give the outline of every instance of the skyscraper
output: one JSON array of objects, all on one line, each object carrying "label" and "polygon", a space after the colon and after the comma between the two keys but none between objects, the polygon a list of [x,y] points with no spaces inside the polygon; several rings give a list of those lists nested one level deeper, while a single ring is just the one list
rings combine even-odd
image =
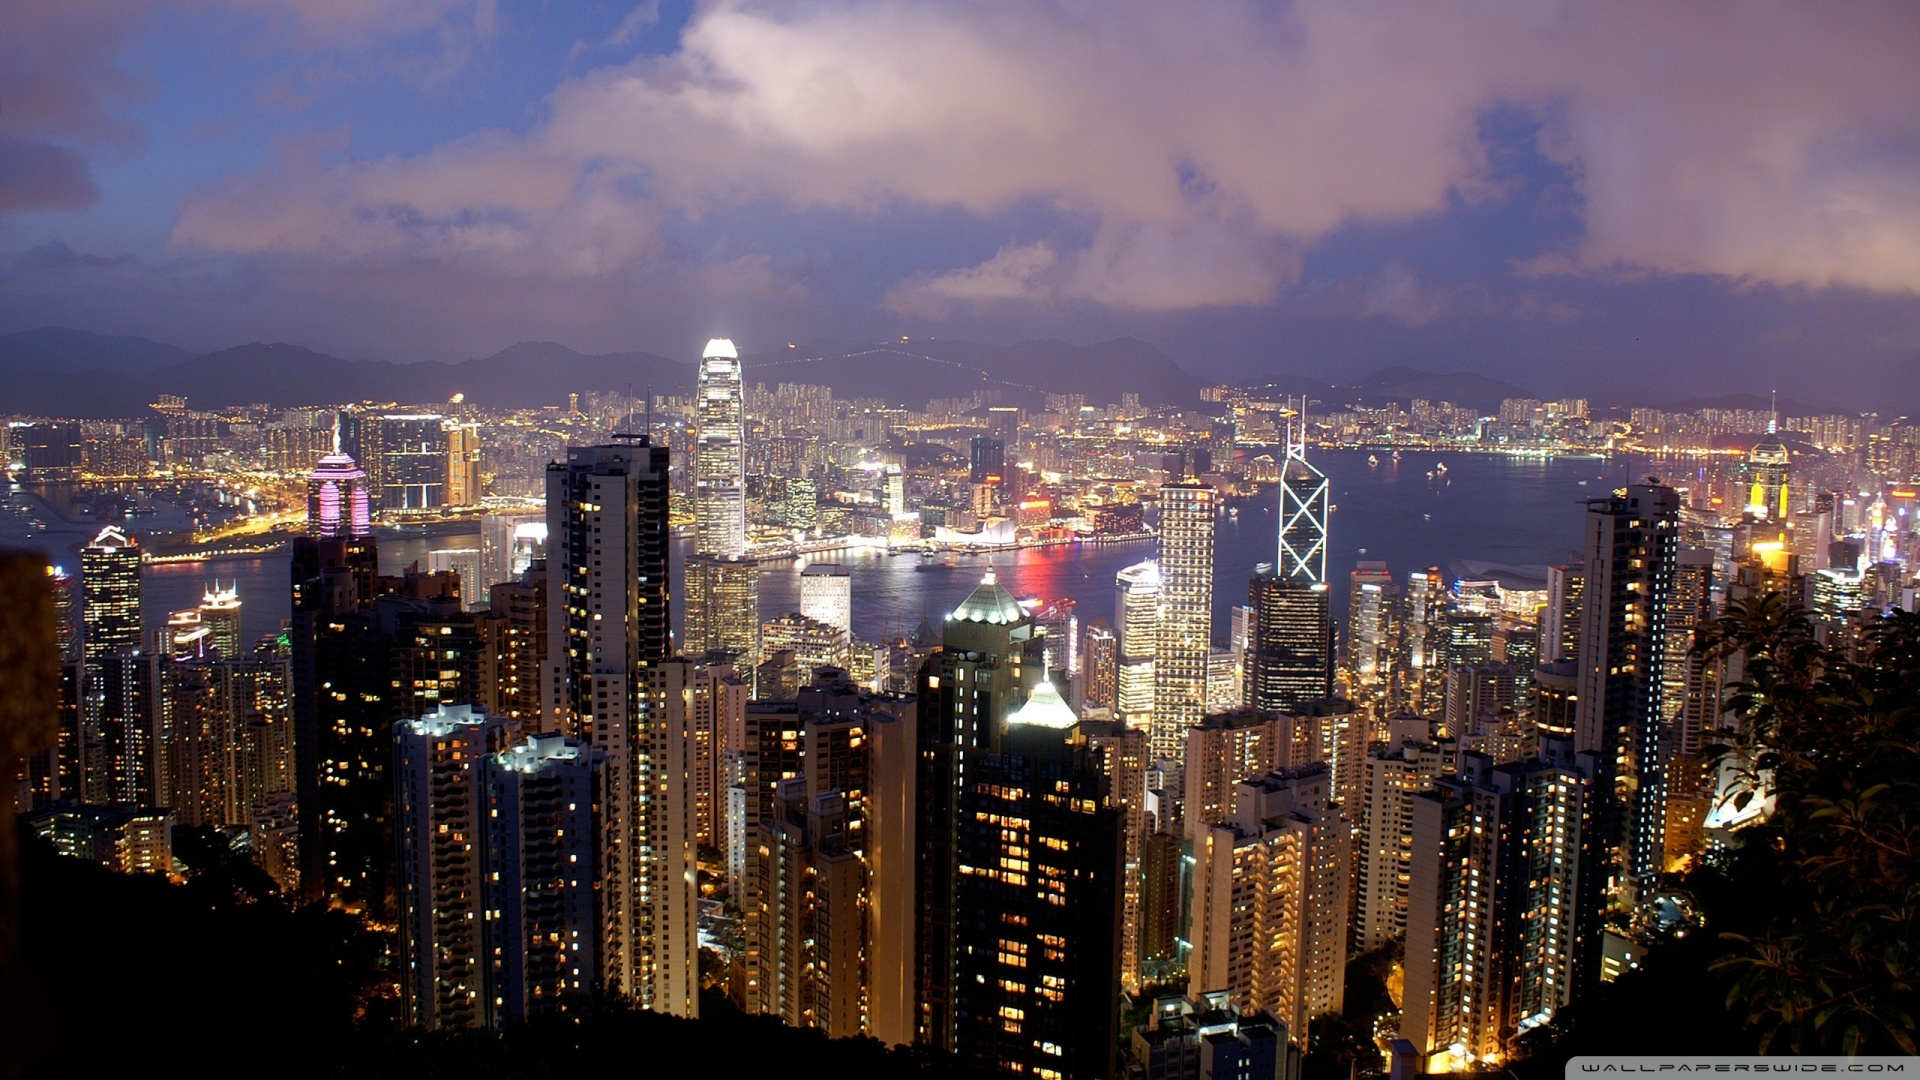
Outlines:
[{"label": "skyscraper", "polygon": [[811,563],[802,570],[800,585],[800,613],[819,622],[838,627],[851,633],[851,576],[843,565],[832,563]]},{"label": "skyscraper", "polygon": [[1577,661],[1580,655],[1580,633],[1586,573],[1584,564],[1549,566],[1547,604],[1541,615],[1540,662],[1544,664]]},{"label": "skyscraper", "polygon": [[84,799],[96,803],[139,802],[154,804],[158,765],[153,738],[153,690],[148,660],[142,648],[141,551],[137,540],[109,525],[81,550],[82,694],[81,780]]},{"label": "skyscraper", "polygon": [[308,476],[308,487],[306,535],[315,538],[369,536],[371,531],[371,504],[367,475],[348,454],[340,453],[322,457]]},{"label": "skyscraper", "polygon": [[1208,657],[1212,639],[1215,521],[1219,506],[1218,490],[1201,482],[1162,485],[1157,559],[1160,579],[1160,615],[1154,663],[1154,699],[1148,739],[1154,755],[1177,760],[1185,745],[1185,730],[1206,716]]},{"label": "skyscraper", "polygon": [[1276,771],[1238,784],[1231,820],[1202,828],[1194,847],[1193,951],[1189,959],[1189,995],[1197,1000],[1212,992],[1226,992],[1228,1001],[1244,1011],[1270,1011],[1280,1018],[1298,1045],[1307,1046],[1309,1019],[1343,1008],[1348,909],[1349,826],[1331,800],[1331,776],[1325,764],[1317,763]]},{"label": "skyscraper", "polygon": [[700,554],[737,557],[746,551],[745,472],[742,369],[735,346],[727,338],[708,341],[699,370],[696,392],[697,427],[694,458],[696,552]]},{"label": "skyscraper", "polygon": [[1435,742],[1425,730],[1404,734],[1389,748],[1374,749],[1365,760],[1361,799],[1350,815],[1355,818],[1355,895],[1352,946],[1358,951],[1371,951],[1406,933],[1410,868],[1414,857],[1412,827],[1412,795],[1430,789],[1435,780],[1453,771],[1456,756],[1452,742]]},{"label": "skyscraper", "polygon": [[481,903],[483,834],[486,822],[481,774],[492,725],[490,717],[459,705],[394,725],[394,825],[399,851],[399,945],[407,1023],[430,1031],[483,1025],[486,1016],[488,959],[482,938],[486,912]]},{"label": "skyscraper", "polygon": [[1306,420],[1302,414],[1298,423],[1289,422],[1287,433],[1287,459],[1282,468],[1280,499],[1279,555],[1275,574],[1282,579],[1303,584],[1323,584],[1327,581],[1326,562],[1331,510],[1330,484],[1326,476],[1306,459]]},{"label": "skyscraper", "polygon": [[1393,619],[1397,591],[1386,563],[1377,561],[1361,561],[1351,575],[1349,594],[1349,629],[1346,645],[1348,659],[1347,668],[1357,685],[1374,685],[1384,682],[1391,668]]},{"label": "skyscraper", "polygon": [[1593,956],[1598,912],[1588,905],[1583,879],[1588,871],[1592,755],[1576,754],[1565,740],[1549,740],[1542,759],[1496,766],[1482,754],[1463,754],[1459,776],[1438,780],[1432,790],[1412,795],[1412,851],[1401,1037],[1414,1044],[1426,1072],[1445,1072],[1505,1065],[1517,1037],[1551,1018],[1577,994]]},{"label": "skyscraper", "polygon": [[1585,528],[1587,554],[1581,624],[1576,749],[1598,754],[1599,832],[1609,857],[1614,886],[1633,896],[1639,883],[1651,883],[1663,868],[1665,782],[1663,676],[1670,639],[1667,628],[1678,546],[1679,495],[1672,487],[1640,483],[1616,490],[1611,497],[1588,500]]},{"label": "skyscraper", "polygon": [[1072,1080],[1110,1077],[1114,1074],[1120,982],[1120,927],[1122,919],[1123,811],[1109,802],[1109,785],[1072,712],[1050,680],[1042,678],[1025,703],[1008,714],[997,744],[969,760],[958,809],[955,894],[954,1053],[973,1067]]},{"label": "skyscraper", "polygon": [[759,565],[745,557],[693,554],[685,560],[683,651],[693,657],[714,658],[751,667],[761,654],[759,599]]},{"label": "skyscraper", "polygon": [[[447,443],[447,470],[446,505],[462,507],[480,505],[485,494],[482,470],[482,448],[479,424],[474,422],[449,419],[444,424]],[[475,589],[469,599],[477,598],[480,593]]]},{"label": "skyscraper", "polygon": [[1008,714],[1022,703],[1043,672],[1042,646],[1031,618],[990,570],[976,589],[944,619],[941,648],[929,657],[918,677],[918,774],[916,778],[915,889],[920,905],[915,957],[916,1042],[951,1053],[956,1046],[958,925],[964,913],[956,899],[963,864],[960,855],[960,830],[971,826],[962,809],[963,795],[979,782],[975,761],[998,748]]},{"label": "skyscraper", "polygon": [[1333,691],[1333,648],[1328,590],[1324,583],[1291,579],[1270,573],[1259,573],[1249,584],[1249,605],[1253,611],[1253,636],[1246,660],[1245,699],[1249,706],[1271,712],[1297,712],[1305,703],[1330,696]]},{"label": "skyscraper", "polygon": [[446,505],[449,461],[448,438],[444,417],[437,414],[390,414],[379,420],[381,505],[386,510],[410,510],[433,509]]},{"label": "skyscraper", "polygon": [[1115,625],[1117,653],[1114,706],[1116,717],[1132,726],[1150,729],[1154,702],[1155,658],[1159,643],[1161,580],[1158,565],[1150,560],[1124,568],[1116,575],[1116,604]]},{"label": "skyscraper", "polygon": [[568,448],[567,460],[548,466],[549,698],[556,726],[598,749],[605,757],[607,796],[602,822],[604,935],[601,960],[605,984],[645,1008],[686,1016],[697,1015],[697,959],[692,847],[694,842],[691,743],[685,695],[691,664],[670,663],[668,450],[643,435],[627,435],[605,445]]}]

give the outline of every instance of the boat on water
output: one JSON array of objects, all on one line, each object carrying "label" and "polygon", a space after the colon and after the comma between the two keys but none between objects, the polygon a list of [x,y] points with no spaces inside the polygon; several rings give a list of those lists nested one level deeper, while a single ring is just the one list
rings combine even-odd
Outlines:
[{"label": "boat on water", "polygon": [[1447,471],[1447,467],[1444,462],[1436,463],[1436,472],[1441,475],[1444,475]]},{"label": "boat on water", "polygon": [[1233,520],[1237,521],[1240,512],[1238,507],[1228,507],[1228,516]]},{"label": "boat on water", "polygon": [[1399,451],[1395,450],[1391,456],[1391,460],[1396,463],[1400,460],[1401,456]]},{"label": "boat on water", "polygon": [[1379,463],[1377,455],[1370,454],[1367,460],[1367,464],[1371,467],[1376,467]]},{"label": "boat on water", "polygon": [[951,570],[957,568],[957,555],[949,553],[942,558],[935,558],[928,552],[919,563],[914,566],[915,572],[925,572]]}]

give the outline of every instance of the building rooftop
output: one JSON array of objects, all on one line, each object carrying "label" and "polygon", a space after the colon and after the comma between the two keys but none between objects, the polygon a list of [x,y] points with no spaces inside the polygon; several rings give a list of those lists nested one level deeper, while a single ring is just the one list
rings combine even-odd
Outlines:
[{"label": "building rooftop", "polygon": [[990,568],[983,577],[981,584],[950,614],[949,619],[971,622],[1004,625],[1020,622],[1028,616],[1008,590],[998,582],[995,574]]}]

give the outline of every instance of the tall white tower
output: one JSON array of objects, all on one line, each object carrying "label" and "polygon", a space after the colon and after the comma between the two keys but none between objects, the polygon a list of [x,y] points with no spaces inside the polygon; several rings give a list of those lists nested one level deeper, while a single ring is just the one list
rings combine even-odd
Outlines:
[{"label": "tall white tower", "polygon": [[694,467],[695,478],[696,551],[700,554],[734,558],[744,554],[746,549],[743,389],[741,366],[735,346],[729,339],[713,339],[706,344],[697,379],[697,430]]},{"label": "tall white tower", "polygon": [[1211,648],[1215,542],[1215,517],[1220,505],[1217,490],[1203,482],[1162,485],[1158,559],[1161,605],[1155,661],[1153,714],[1149,731],[1150,748],[1156,758],[1181,759],[1186,741],[1186,729],[1200,722],[1206,714],[1207,659]]},{"label": "tall white tower", "polygon": [[1288,421],[1287,450],[1280,487],[1280,510],[1279,557],[1276,567],[1278,577],[1299,585],[1326,584],[1326,562],[1331,503],[1329,482],[1326,476],[1306,459],[1306,402],[1303,397],[1298,415]]}]

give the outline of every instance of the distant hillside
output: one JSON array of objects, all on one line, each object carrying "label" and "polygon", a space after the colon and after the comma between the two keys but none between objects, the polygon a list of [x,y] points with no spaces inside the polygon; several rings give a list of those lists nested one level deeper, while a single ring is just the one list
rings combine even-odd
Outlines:
[{"label": "distant hillside", "polygon": [[996,390],[1006,402],[1039,404],[1046,393],[1079,393],[1091,404],[1118,404],[1122,393],[1139,393],[1144,403],[1184,405],[1197,402],[1204,381],[1182,369],[1156,347],[1133,338],[1121,338],[1082,347],[1054,340],[1020,342],[1010,346],[929,339],[852,348],[822,355],[805,355],[806,350],[753,354],[744,358],[746,381],[771,385],[785,382],[830,386],[841,397],[870,397],[917,408],[934,398],[964,396],[979,390]]},{"label": "distant hillside", "polygon": [[146,372],[187,359],[191,353],[176,346],[139,337],[99,335],[62,327],[45,327],[0,336],[0,369],[11,372],[24,370],[68,372],[94,370],[128,373]]},{"label": "distant hillside", "polygon": [[1333,387],[1336,396],[1343,392],[1355,395],[1356,404],[1380,405],[1390,402],[1405,404],[1415,398],[1436,402],[1445,401],[1490,413],[1497,410],[1502,400],[1537,396],[1511,384],[1468,372],[1441,374],[1403,367],[1393,367],[1379,371],[1356,383]]},{"label": "distant hillside", "polygon": [[[1738,393],[1708,398],[1698,397],[1657,406],[1663,411],[1685,413],[1708,408],[1766,412],[1772,405],[1769,395]],[[1791,398],[1783,398],[1777,403],[1781,417],[1831,414],[1835,413],[1848,414],[1854,411],[1822,405],[1811,405]]]}]

